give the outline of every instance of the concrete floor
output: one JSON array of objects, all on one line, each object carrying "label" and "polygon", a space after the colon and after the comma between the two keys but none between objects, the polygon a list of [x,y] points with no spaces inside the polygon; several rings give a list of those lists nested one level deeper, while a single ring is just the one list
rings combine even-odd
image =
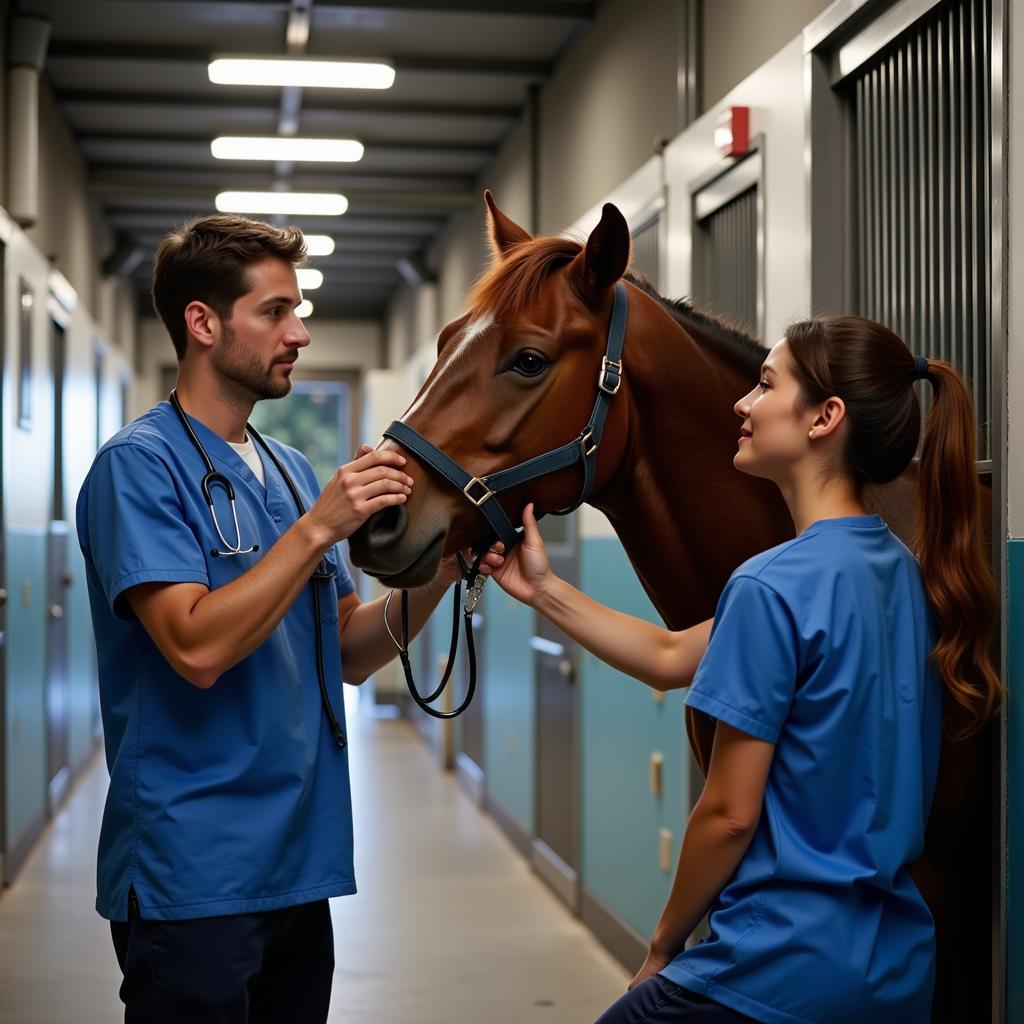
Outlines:
[{"label": "concrete floor", "polygon": [[[624,989],[628,976],[532,873],[490,819],[477,809],[451,776],[439,773],[415,731],[406,723],[351,716],[358,895],[331,901],[337,945],[331,1023],[374,1021],[383,1024],[571,1024],[592,1022]],[[107,778],[102,759],[97,758],[43,837],[13,887],[0,896],[0,1024],[110,1024],[123,1018],[117,991],[120,977],[106,925],[93,911],[96,839]]]}]

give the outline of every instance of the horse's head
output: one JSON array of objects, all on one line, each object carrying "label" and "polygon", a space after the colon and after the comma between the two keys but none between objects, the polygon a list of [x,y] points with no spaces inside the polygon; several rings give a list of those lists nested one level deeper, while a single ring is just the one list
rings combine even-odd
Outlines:
[{"label": "horse's head", "polygon": [[[607,204],[586,245],[562,238],[534,238],[502,212],[487,193],[494,262],[471,293],[468,312],[442,329],[438,341],[438,359],[430,375],[402,419],[472,475],[482,477],[554,449],[579,436],[594,404],[616,286],[629,261],[630,237],[625,220],[615,207]],[[416,480],[408,503],[376,513],[349,540],[354,563],[391,586],[414,587],[432,580],[442,556],[490,539],[488,523],[462,492],[407,452],[407,472]],[[539,513],[572,506],[580,495],[582,472],[577,464],[495,496],[516,525],[525,502],[534,501]],[[597,459],[596,491],[607,482],[622,459],[628,432],[628,384],[612,404]]]}]

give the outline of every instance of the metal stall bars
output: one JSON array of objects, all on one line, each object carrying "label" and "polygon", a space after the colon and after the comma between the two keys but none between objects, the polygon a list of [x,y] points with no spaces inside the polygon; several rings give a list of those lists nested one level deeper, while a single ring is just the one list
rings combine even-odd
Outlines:
[{"label": "metal stall bars", "polygon": [[[816,312],[853,309],[893,327],[915,352],[950,361],[962,371],[972,390],[978,418],[977,472],[992,501],[993,572],[1001,580],[1005,531],[1002,464],[1004,401],[992,383],[1004,380],[1003,222],[1004,82],[1004,0],[905,0],[873,4],[853,1],[834,4],[803,33],[810,89],[811,174],[809,179],[812,306]],[[929,824],[929,849],[956,882],[941,898],[947,923],[939,941],[934,1021],[1002,1020],[1005,983],[1004,820],[1005,744],[988,732],[970,743],[944,746],[942,778],[956,778],[964,799]],[[963,835],[973,837],[968,852],[961,847]]]},{"label": "metal stall bars", "polygon": [[629,270],[636,275],[646,277],[657,290],[661,288],[661,237],[662,223],[660,210],[635,229],[632,235],[632,256]]},{"label": "metal stall bars", "polygon": [[[837,51],[837,86],[848,95],[853,122],[855,284],[856,307],[865,315],[891,326],[918,353],[954,363],[970,383],[978,418],[978,460],[991,458],[991,400],[989,378],[991,326],[991,113],[990,6],[988,0],[959,0],[934,6],[917,23],[872,54],[866,32]],[[930,389],[923,388],[922,397],[930,400]]]},{"label": "metal stall bars", "polygon": [[752,140],[753,152],[708,182],[699,184],[692,194],[693,212],[693,296],[696,303],[714,314],[721,315],[760,337],[764,329],[764,270],[763,161],[760,147],[764,140]]}]

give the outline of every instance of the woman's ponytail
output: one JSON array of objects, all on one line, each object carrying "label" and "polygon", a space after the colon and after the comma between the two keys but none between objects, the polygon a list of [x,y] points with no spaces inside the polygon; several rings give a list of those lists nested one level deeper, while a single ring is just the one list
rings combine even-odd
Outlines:
[{"label": "woman's ponytail", "polygon": [[964,738],[980,730],[1001,703],[1002,687],[991,660],[990,645],[999,607],[998,594],[986,555],[980,520],[979,486],[975,464],[975,418],[970,396],[959,373],[947,362],[929,359],[926,376],[934,388],[934,401],[926,422],[919,468],[919,495],[917,507],[916,547],[925,587],[937,624],[937,642],[932,656],[947,691],[946,731],[952,738]]},{"label": "woman's ponytail", "polygon": [[934,388],[934,401],[926,422],[919,472],[916,549],[927,595],[937,624],[937,643],[932,656],[947,692],[945,729],[949,736],[961,739],[980,730],[1001,702],[1002,688],[990,657],[990,643],[1000,604],[984,547],[975,459],[975,419],[971,399],[962,378],[949,363],[913,356],[900,338],[882,324],[859,316],[823,316],[793,324],[786,333],[792,365],[805,403],[816,404],[835,394],[844,400],[849,423],[844,467],[858,486],[891,482],[910,465],[920,438],[921,416],[914,381],[927,378]]}]

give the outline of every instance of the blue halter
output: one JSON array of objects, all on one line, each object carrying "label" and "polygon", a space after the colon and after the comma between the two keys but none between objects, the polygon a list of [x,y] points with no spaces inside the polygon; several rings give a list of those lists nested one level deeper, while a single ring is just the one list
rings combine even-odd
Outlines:
[{"label": "blue halter", "polygon": [[597,381],[598,391],[589,420],[578,436],[560,447],[509,468],[481,477],[472,476],[421,434],[404,423],[395,420],[382,435],[399,443],[460,490],[469,502],[480,511],[508,553],[522,538],[522,527],[515,527],[495,496],[516,486],[582,462],[584,477],[580,495],[571,507],[552,513],[565,516],[580,507],[592,494],[596,476],[596,458],[611,402],[620,389],[623,377],[622,354],[628,317],[628,298],[625,283],[617,283],[606,349]]},{"label": "blue halter", "polygon": [[[597,456],[611,402],[622,386],[622,355],[628,318],[628,297],[625,284],[621,281],[616,284],[613,308],[605,352],[597,381],[597,396],[590,416],[580,435],[564,445],[512,467],[480,477],[472,476],[419,432],[400,421],[393,422],[382,435],[397,442],[462,492],[466,498],[486,519],[494,534],[504,545],[506,555],[523,539],[523,526],[515,527],[496,496],[519,485],[583,462],[583,481],[579,497],[572,506],[552,514],[565,515],[577,510],[590,496],[595,485]],[[458,717],[469,705],[476,690],[476,663],[472,629],[472,617],[486,578],[479,574],[479,564],[490,545],[483,545],[470,566],[459,553],[459,562],[467,588],[465,603],[461,601],[462,582],[457,582],[454,596],[452,636],[446,670],[438,686],[428,695],[421,694],[415,685],[409,654],[408,623],[408,593],[403,589],[401,599],[401,640],[391,635],[399,653],[410,694],[417,705],[427,714],[442,719]],[[470,670],[466,694],[461,706],[451,711],[440,711],[430,706],[444,691],[453,671],[458,641],[459,604],[462,603]]]}]

